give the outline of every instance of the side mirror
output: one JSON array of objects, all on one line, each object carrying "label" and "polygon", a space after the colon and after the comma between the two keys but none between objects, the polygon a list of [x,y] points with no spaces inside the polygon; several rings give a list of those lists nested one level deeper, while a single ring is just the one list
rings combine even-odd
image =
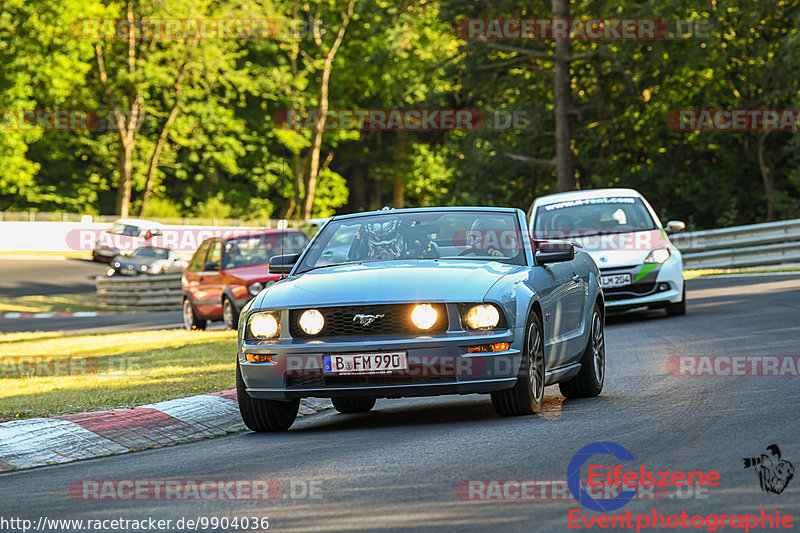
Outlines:
[{"label": "side mirror", "polygon": [[270,258],[268,266],[268,272],[271,274],[289,274],[297,261],[300,254],[287,254],[285,255],[277,255]]},{"label": "side mirror", "polygon": [[542,244],[539,250],[535,254],[536,264],[543,265],[550,263],[570,261],[574,259],[575,253],[575,247],[571,244]]},{"label": "side mirror", "polygon": [[674,234],[679,233],[685,230],[686,224],[682,221],[677,220],[673,220],[668,222],[666,230],[666,234]]},{"label": "side mirror", "polygon": [[218,271],[219,269],[219,265],[217,262],[209,261],[204,264],[204,271],[208,272],[211,271]]}]

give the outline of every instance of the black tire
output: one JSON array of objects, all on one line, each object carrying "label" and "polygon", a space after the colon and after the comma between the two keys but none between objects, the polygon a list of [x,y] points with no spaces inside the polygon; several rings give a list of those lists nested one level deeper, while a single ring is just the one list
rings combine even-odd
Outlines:
[{"label": "black tire", "polygon": [[207,326],[207,320],[199,318],[190,299],[186,296],[183,301],[183,324],[185,329],[190,330],[205,330]]},{"label": "black tire", "polygon": [[591,319],[589,339],[581,359],[581,368],[578,374],[570,380],[559,384],[561,394],[567,398],[578,398],[593,397],[599,395],[603,388],[605,373],[604,317],[599,304],[595,304]]},{"label": "black tire", "polygon": [[240,366],[237,359],[236,379],[237,398],[241,416],[244,423],[251,431],[259,432],[285,431],[295,422],[301,400],[281,401],[252,398],[247,392],[241,373]]},{"label": "black tire", "polygon": [[665,308],[667,316],[681,316],[686,314],[686,303],[685,284],[682,293],[682,297],[680,301],[676,303],[672,303],[668,304]]},{"label": "black tire", "polygon": [[374,406],[376,402],[376,398],[332,398],[333,407],[340,413],[362,413],[370,411]]},{"label": "black tire", "polygon": [[239,313],[231,300],[224,295],[222,299],[223,309],[223,321],[226,327],[226,328],[236,330],[238,327]]},{"label": "black tire", "polygon": [[525,330],[525,338],[521,363],[517,378],[517,382],[512,388],[494,392],[491,395],[493,405],[497,413],[502,416],[515,416],[535,414],[541,411],[543,403],[545,374],[544,347],[541,320],[535,312],[531,311]]}]

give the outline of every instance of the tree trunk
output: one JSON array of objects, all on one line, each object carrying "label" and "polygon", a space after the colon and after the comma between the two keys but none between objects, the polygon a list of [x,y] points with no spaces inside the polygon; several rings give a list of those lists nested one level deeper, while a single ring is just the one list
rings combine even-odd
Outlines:
[{"label": "tree trunk", "polygon": [[[576,188],[574,155],[571,145],[571,136],[569,124],[569,112],[571,105],[571,79],[570,75],[571,41],[567,39],[556,39],[554,62],[555,67],[554,78],[554,101],[557,187],[559,192],[572,190]],[[569,0],[552,0],[553,16],[557,19],[568,19],[570,11]]]},{"label": "tree trunk", "polygon": [[365,182],[364,167],[358,162],[352,171],[350,187],[353,201],[351,207],[354,212],[362,211],[366,210],[367,205],[366,198]]},{"label": "tree trunk", "polygon": [[407,169],[406,160],[406,142],[407,132],[400,129],[397,133],[395,148],[395,173],[393,196],[393,203],[394,207],[399,209],[404,207],[405,194],[406,188],[406,173]]},{"label": "tree trunk", "polygon": [[758,161],[766,198],[766,221],[772,221],[774,214],[774,176],[766,161],[765,152],[765,141],[770,132],[766,130],[759,135],[757,150]]},{"label": "tree trunk", "polygon": [[[305,220],[311,217],[320,165],[320,155],[326,115],[328,110],[329,100],[329,90],[330,78],[336,54],[342,42],[353,13],[356,0],[350,0],[346,10],[342,15],[342,22],[333,44],[326,54],[320,83],[319,98],[319,114],[313,136],[308,173],[305,178],[305,197],[302,210],[302,215]],[[319,47],[322,43],[320,31],[315,24],[314,37]]]}]

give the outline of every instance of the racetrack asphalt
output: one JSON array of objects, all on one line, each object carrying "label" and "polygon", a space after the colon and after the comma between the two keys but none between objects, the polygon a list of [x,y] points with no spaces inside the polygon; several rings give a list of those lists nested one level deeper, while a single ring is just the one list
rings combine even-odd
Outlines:
[{"label": "racetrack asphalt", "polygon": [[[170,447],[0,474],[0,517],[99,519],[173,519],[172,531],[186,531],[174,522],[182,518],[269,517],[270,529],[281,531],[567,531],[570,510],[595,515],[567,496],[547,501],[464,501],[457,489],[467,480],[564,480],[570,460],[586,444],[609,440],[627,448],[635,459],[621,463],[628,469],[720,472],[720,485],[681,495],[673,491],[662,501],[632,501],[617,512],[677,514],[684,510],[690,514],[788,513],[800,519],[800,480],[797,473],[782,495],[763,492],[754,468],[744,469],[742,458],[764,455],[767,445],[778,444],[785,459],[800,467],[797,413],[800,402],[799,377],[685,377],[668,372],[670,357],[692,355],[800,355],[800,276],[769,276],[712,279],[702,278],[688,281],[689,310],[685,317],[663,318],[659,312],[611,317],[607,326],[607,383],[600,398],[565,401],[555,386],[547,388],[544,411],[536,417],[499,418],[487,397],[476,395],[378,401],[374,412],[348,416],[328,411],[298,420],[289,432],[278,434],[242,433]],[[84,492],[69,491],[86,480],[275,480],[284,488],[275,501],[230,498],[220,501],[167,498],[87,500]],[[597,455],[601,464],[618,463]]]},{"label": "racetrack asphalt", "polygon": [[67,258],[57,261],[33,257],[26,259],[0,259],[0,297],[12,297],[34,295],[75,294],[95,291],[95,276],[104,274],[108,268],[108,264],[95,262],[87,259]]}]

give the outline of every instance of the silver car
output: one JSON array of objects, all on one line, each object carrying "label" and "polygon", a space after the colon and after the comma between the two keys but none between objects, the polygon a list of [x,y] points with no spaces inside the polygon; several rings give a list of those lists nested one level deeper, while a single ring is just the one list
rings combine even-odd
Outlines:
[{"label": "silver car", "polygon": [[294,422],[301,397],[331,397],[335,409],[344,413],[369,412],[376,399],[447,394],[489,393],[500,416],[536,414],[542,407],[545,386],[558,383],[565,397],[598,396],[605,380],[604,304],[597,266],[589,255],[563,243],[541,243],[534,250],[527,236],[525,215],[521,210],[504,208],[425,208],[380,211],[333,217],[319,232],[301,254],[272,257],[270,271],[288,276],[262,292],[243,309],[239,323],[236,379],[240,412],[247,427],[255,431],[285,430]]}]

